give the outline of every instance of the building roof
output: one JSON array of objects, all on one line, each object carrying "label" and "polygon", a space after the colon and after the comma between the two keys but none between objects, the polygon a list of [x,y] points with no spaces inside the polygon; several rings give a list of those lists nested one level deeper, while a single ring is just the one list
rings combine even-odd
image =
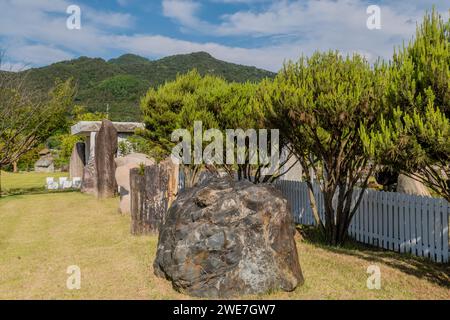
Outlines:
[{"label": "building roof", "polygon": [[[102,122],[100,121],[81,121],[71,127],[71,135],[88,135],[92,132],[99,132]],[[133,133],[138,128],[143,128],[145,127],[143,123],[133,122],[112,122],[114,126],[118,133]]]}]

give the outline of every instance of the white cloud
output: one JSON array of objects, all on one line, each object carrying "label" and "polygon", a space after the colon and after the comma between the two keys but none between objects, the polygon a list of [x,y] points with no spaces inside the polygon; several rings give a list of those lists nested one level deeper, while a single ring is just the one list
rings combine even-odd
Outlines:
[{"label": "white cloud", "polygon": [[191,27],[198,27],[200,21],[195,17],[200,7],[200,4],[196,2],[188,0],[163,0],[162,2],[163,14],[167,17],[174,19],[178,21],[184,25]]},{"label": "white cloud", "polygon": [[[416,22],[421,20],[424,13],[424,1],[408,2],[408,6],[400,1],[380,4],[382,26],[382,30],[367,30],[366,23],[369,16],[366,12],[368,2],[361,0],[319,0],[293,1],[281,0],[264,7],[258,11],[253,8],[236,12],[222,16],[217,24],[213,24],[202,21],[197,17],[198,7],[194,10],[184,12],[185,16],[177,21],[183,25],[183,31],[189,30],[193,33],[202,33],[219,38],[224,37],[249,37],[255,39],[264,39],[264,42],[285,47],[289,52],[298,51],[309,54],[316,50],[337,49],[346,53],[358,52],[364,53],[367,58],[373,61],[379,57],[388,58],[392,55],[394,46],[399,45],[405,40],[411,39],[416,27]],[[445,8],[445,1],[436,1],[437,8]],[[223,2],[235,2],[240,0],[213,0]],[[254,2],[250,0],[241,0],[247,2]]]},{"label": "white cloud", "polygon": [[[299,2],[279,1],[274,4],[263,5],[259,12],[253,9],[243,10],[222,17],[214,24],[199,19],[201,9],[200,2],[184,0],[166,0],[162,2],[163,14],[179,22],[185,30],[189,30],[197,35],[201,32],[209,35],[211,40],[215,36],[218,41],[201,42],[187,41],[155,34],[134,34],[120,35],[118,28],[127,28],[133,25],[134,20],[131,15],[112,12],[102,12],[82,5],[82,30],[67,30],[65,9],[70,3],[65,0],[0,0],[0,47],[4,47],[13,64],[24,64],[41,65],[81,55],[96,56],[106,56],[113,52],[129,52],[154,57],[198,51],[206,51],[219,59],[278,71],[285,59],[296,59],[303,53],[309,55],[315,50],[340,49],[343,53],[360,52],[373,61],[379,56],[389,58],[393,51],[393,47],[410,38],[414,33],[416,20],[422,17],[424,9],[413,5],[409,6],[388,4],[382,5],[382,30],[367,30],[366,25],[366,2],[362,0],[310,0]],[[238,39],[241,43],[257,39],[258,47],[238,47],[219,43],[224,37],[228,39]],[[234,2],[240,0],[213,0],[224,2]],[[262,0],[241,0],[249,3]]]},{"label": "white cloud", "polygon": [[175,39],[169,37],[157,36],[136,35],[134,36],[115,36],[111,39],[117,48],[140,55],[149,56],[163,56],[188,53],[200,51],[205,51],[211,54],[216,58],[240,64],[251,65],[271,70],[276,71],[281,67],[284,58],[294,59],[299,56],[300,50],[300,46],[292,45],[275,46],[260,48],[244,48],[227,46],[211,42],[209,43],[199,43]]},{"label": "white cloud", "polygon": [[23,63],[5,62],[4,64],[3,61],[0,65],[0,70],[3,71],[17,72],[24,71],[30,68],[30,65],[27,65]]},{"label": "white cloud", "polygon": [[86,10],[86,14],[84,16],[88,18],[92,22],[99,26],[99,25],[108,27],[131,28],[134,24],[134,18],[129,14],[118,13],[112,12],[102,12],[91,10]]},{"label": "white cloud", "polygon": [[13,47],[7,51],[7,55],[13,57],[17,61],[21,61],[26,64],[31,64],[44,65],[52,63],[56,61],[66,60],[71,59],[74,57],[73,55],[64,51],[50,46],[40,45],[19,45]]}]

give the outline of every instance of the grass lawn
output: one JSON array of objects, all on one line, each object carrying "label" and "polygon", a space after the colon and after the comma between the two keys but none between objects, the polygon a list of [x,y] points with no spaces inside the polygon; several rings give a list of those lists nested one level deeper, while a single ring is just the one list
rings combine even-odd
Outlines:
[{"label": "grass lawn", "polygon": [[2,171],[1,176],[2,190],[19,189],[27,189],[44,187],[46,184],[46,177],[54,177],[56,181],[60,177],[68,177],[68,173],[63,172],[47,173],[32,172],[14,173],[6,172]]},{"label": "grass lawn", "polygon": [[[120,215],[117,210],[117,198],[99,202],[90,196],[77,193],[8,196],[0,200],[0,299],[169,299],[190,298],[174,291],[169,282],[154,276],[152,268],[157,242],[156,236],[131,237],[129,230],[129,217]],[[344,248],[336,249],[312,243],[298,233],[297,244],[301,264],[306,281],[304,285],[291,293],[279,292],[262,296],[252,296],[244,298],[293,299],[450,299],[450,265],[439,265],[417,258],[366,248]],[[381,268],[382,290],[370,290],[366,288],[367,266],[375,264]],[[81,267],[81,290],[70,290],[66,289],[67,269],[71,264]]]}]

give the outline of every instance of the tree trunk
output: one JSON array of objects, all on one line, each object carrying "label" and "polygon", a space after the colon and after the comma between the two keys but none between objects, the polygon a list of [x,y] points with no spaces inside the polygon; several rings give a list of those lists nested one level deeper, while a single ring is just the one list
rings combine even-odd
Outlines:
[{"label": "tree trunk", "polygon": [[324,192],[324,201],[326,221],[325,222],[325,236],[327,243],[334,246],[339,245],[343,245],[347,239],[347,233],[349,225],[350,207],[348,201],[351,201],[351,199],[348,200],[344,197],[338,197],[338,201],[336,211],[333,207],[333,198],[334,192],[332,195],[330,190],[329,192]]},{"label": "tree trunk", "polygon": [[13,164],[13,173],[18,173],[18,166],[17,161],[14,161]]},{"label": "tree trunk", "polygon": [[308,189],[308,193],[311,207],[314,219],[319,228],[322,233],[325,233],[325,228],[323,222],[320,217],[315,197],[312,182],[309,180],[307,180]]},{"label": "tree trunk", "polygon": [[190,188],[194,186],[197,182],[201,171],[201,166],[199,165],[183,165],[182,169],[184,173],[185,184],[184,185],[185,188]]}]

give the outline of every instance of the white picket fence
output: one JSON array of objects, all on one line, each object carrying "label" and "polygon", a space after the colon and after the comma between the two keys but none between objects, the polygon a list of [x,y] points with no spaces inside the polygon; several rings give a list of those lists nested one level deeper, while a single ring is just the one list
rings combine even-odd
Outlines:
[{"label": "white picket fence", "polygon": [[[349,228],[349,235],[360,242],[403,253],[410,253],[414,255],[426,257],[437,262],[449,262],[449,222],[450,204],[443,199],[417,196],[391,192],[383,192],[372,190],[366,190],[360,205]],[[314,225],[315,223],[309,201],[307,184],[304,182],[281,180],[275,183],[276,187],[284,194],[290,204],[296,223],[310,225]],[[324,220],[324,209],[323,196],[318,186],[314,186],[319,213]]]}]

